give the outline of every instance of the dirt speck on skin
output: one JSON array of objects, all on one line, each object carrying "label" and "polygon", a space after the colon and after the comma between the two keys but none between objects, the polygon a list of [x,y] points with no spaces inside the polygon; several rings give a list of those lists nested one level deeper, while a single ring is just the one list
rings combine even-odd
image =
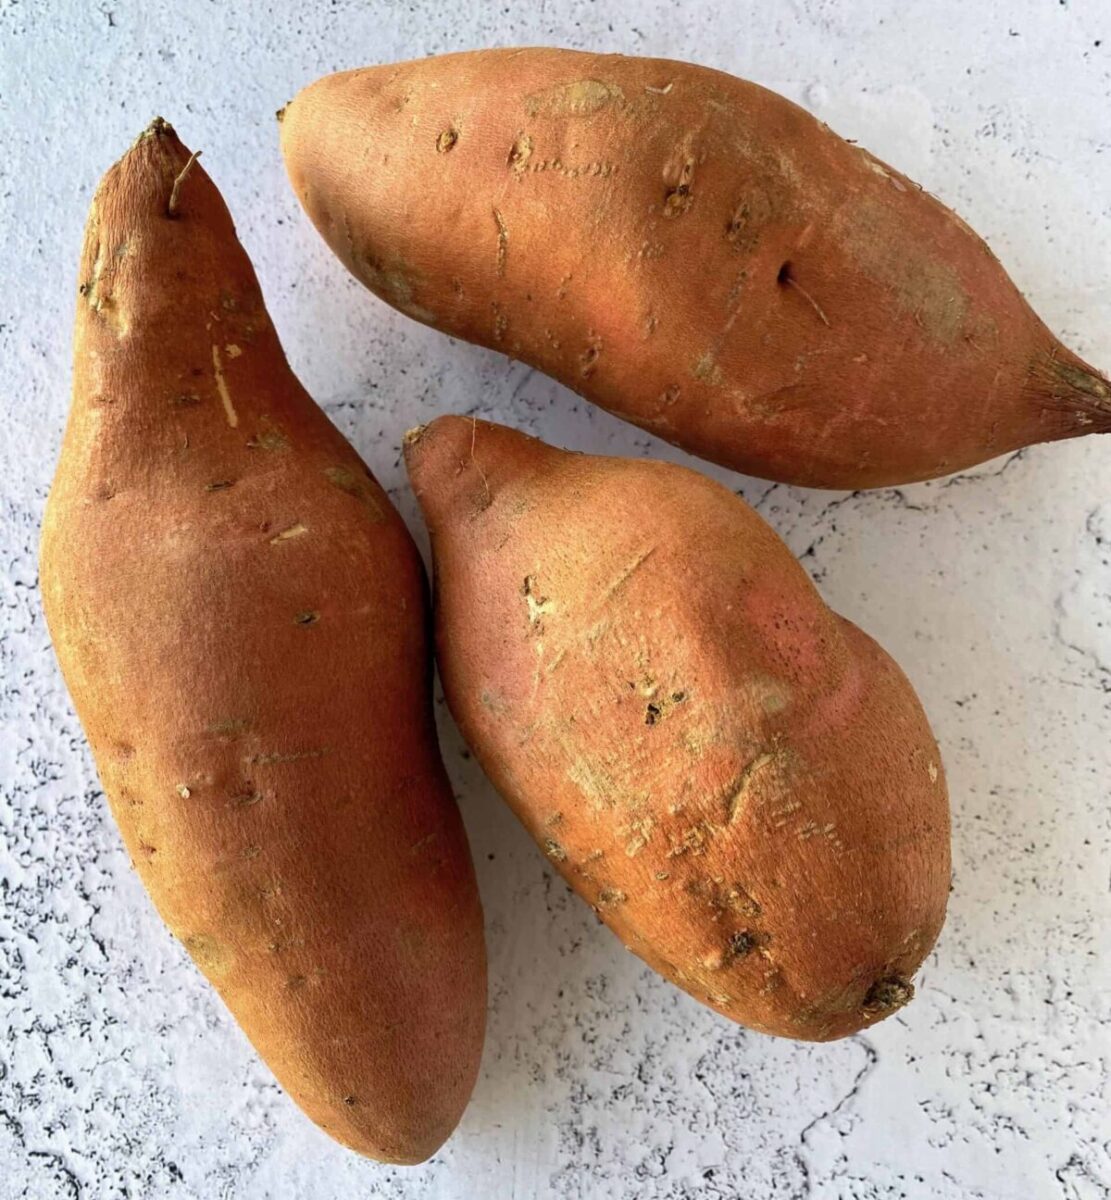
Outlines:
[{"label": "dirt speck on skin", "polygon": [[271,452],[278,452],[289,449],[290,444],[285,435],[273,427],[260,430],[248,440],[247,445],[248,449],[260,449]]},{"label": "dirt speck on skin", "polygon": [[419,281],[405,262],[398,261],[385,264],[367,255],[353,254],[356,271],[365,284],[394,307],[417,320],[430,324],[436,320],[436,314],[416,301],[415,292]]},{"label": "dirt speck on skin", "polygon": [[210,723],[205,730],[209,733],[224,737],[233,737],[237,736],[246,730],[249,724],[247,720],[242,718],[227,718]]},{"label": "dirt speck on skin", "polygon": [[562,862],[567,859],[567,854],[563,847],[553,838],[549,838],[544,840],[544,848],[545,852],[553,861]]},{"label": "dirt speck on skin", "polygon": [[595,372],[602,347],[600,341],[596,340],[591,342],[579,356],[580,374],[583,378],[589,378]]},{"label": "dirt speck on skin", "polygon": [[496,716],[502,715],[509,710],[509,706],[505,698],[500,692],[483,689],[479,695],[479,701],[483,708]]},{"label": "dirt speck on skin", "polygon": [[686,699],[686,693],[682,691],[675,691],[667,695],[661,696],[646,705],[645,724],[649,726],[653,726],[663,719],[675,705],[684,703]]},{"label": "dirt speck on skin", "polygon": [[681,184],[666,194],[662,214],[666,219],[673,219],[681,215],[690,209],[693,203],[693,196],[688,185]]},{"label": "dirt speck on skin", "polygon": [[497,232],[496,268],[499,277],[504,277],[506,273],[509,241],[509,232],[501,212],[497,208],[493,208],[492,213],[496,224]]},{"label": "dirt speck on skin", "polygon": [[619,830],[620,834],[627,838],[624,849],[626,856],[634,858],[640,854],[648,845],[652,838],[656,820],[650,816],[643,816],[638,818],[631,820],[626,828]]},{"label": "dirt speck on skin", "polygon": [[384,514],[370,485],[349,468],[338,466],[324,468],[323,475],[335,487],[359,500],[370,509],[376,521],[384,520]]},{"label": "dirt speck on skin", "polygon": [[681,395],[681,389],[680,385],[674,383],[667,386],[658,398],[658,407],[660,410],[669,408],[675,404],[679,399]]},{"label": "dirt speck on skin", "polygon": [[692,364],[691,371],[692,377],[711,386],[720,386],[723,381],[723,374],[716,361],[716,357],[713,351],[706,351]]},{"label": "dirt speck on skin", "polygon": [[519,174],[524,172],[533,152],[533,140],[528,134],[521,133],[516,139],[510,148],[507,160],[507,165]]},{"label": "dirt speck on skin", "polygon": [[253,765],[257,764],[266,765],[282,764],[319,758],[330,752],[327,747],[299,751],[285,752],[267,752],[253,754],[245,757],[243,761],[248,765]]},{"label": "dirt speck on skin", "polygon": [[731,957],[736,958],[744,957],[753,951],[758,946],[758,938],[748,930],[743,930],[734,934],[730,939],[728,945],[728,950]]},{"label": "dirt speck on skin", "polygon": [[750,253],[756,249],[768,224],[775,215],[776,207],[767,191],[757,187],[750,191],[736,203],[726,222],[724,229],[725,240],[738,252]]}]

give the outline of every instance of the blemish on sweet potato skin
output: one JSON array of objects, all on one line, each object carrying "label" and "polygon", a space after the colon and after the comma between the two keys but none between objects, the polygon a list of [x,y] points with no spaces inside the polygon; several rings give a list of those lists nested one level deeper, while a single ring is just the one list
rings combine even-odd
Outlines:
[{"label": "blemish on sweet potato skin", "polygon": [[870,988],[863,1001],[863,1007],[866,1012],[885,1016],[908,1003],[914,997],[914,987],[909,981],[898,976],[888,976],[876,981]]},{"label": "blemish on sweet potato skin", "polygon": [[220,975],[226,972],[231,964],[231,957],[227,948],[215,937],[209,934],[200,933],[187,936],[182,939],[186,949],[200,968],[208,975]]},{"label": "blemish on sweet potato skin", "polygon": [[383,493],[373,478],[368,478],[368,473],[364,470],[354,470],[349,466],[329,465],[323,469],[323,475],[333,486],[353,497],[365,506],[377,521],[383,518]]},{"label": "blemish on sweet potato skin", "polygon": [[513,171],[519,175],[526,170],[533,151],[533,140],[527,133],[522,133],[514,140],[507,157],[507,164]]},{"label": "blemish on sweet potato skin", "polygon": [[[409,474],[430,530],[439,589],[436,617],[440,672],[448,705],[477,758],[554,866],[627,947],[676,984],[733,1020],[772,1034],[814,1041],[846,1036],[887,1016],[912,996],[910,980],[942,927],[949,886],[948,806],[938,752],[918,699],[896,665],[869,637],[828,609],[795,558],[757,514],[727,488],[675,465],[563,453],[512,430],[460,417],[440,417],[404,447]],[[481,520],[475,519],[473,497],[485,479],[490,498]]]}]

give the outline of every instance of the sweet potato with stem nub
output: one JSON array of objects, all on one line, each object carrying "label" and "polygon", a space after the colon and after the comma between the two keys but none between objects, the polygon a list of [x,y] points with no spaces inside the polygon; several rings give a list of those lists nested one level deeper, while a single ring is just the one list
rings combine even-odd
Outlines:
[{"label": "sweet potato with stem nub", "polygon": [[1111,430],[1111,386],[1054,338],[1024,300],[985,244],[953,213],[898,172],[833,133],[801,108],[760,87],[703,67],[663,60],[529,49],[480,51],[329,75],[306,88],[282,111],[281,142],[294,190],[318,229],[353,274],[385,300],[421,322],[522,359],[611,411],[703,457],[747,473],[804,485],[855,489],[942,476],[1024,445]]},{"label": "sweet potato with stem nub", "polygon": [[874,641],[825,606],[806,574],[771,529],[739,497],[704,477],[675,465],[567,454],[503,427],[451,416],[408,434],[405,459],[431,534],[435,574],[437,654],[448,704],[486,772],[561,873],[630,949],[670,980],[723,1014],[758,1030],[801,1039],[826,1040],[852,1033],[892,1012],[912,996],[911,978],[934,942],[944,918],[950,873],[947,795],[937,747],[915,694],[900,670]]},{"label": "sweet potato with stem nub", "polygon": [[312,1119],[341,1142],[375,1158],[406,1164],[428,1157],[456,1125],[476,1078],[484,1029],[485,963],[480,906],[462,824],[439,756],[430,709],[426,585],[416,548],[382,488],[291,373],[266,312],[257,281],[219,192],[166,123],[157,120],[105,176],[93,201],[81,263],[73,404],[43,527],[41,570],[44,605],[57,654],[127,848],[162,917],[221,995],[281,1084]]}]

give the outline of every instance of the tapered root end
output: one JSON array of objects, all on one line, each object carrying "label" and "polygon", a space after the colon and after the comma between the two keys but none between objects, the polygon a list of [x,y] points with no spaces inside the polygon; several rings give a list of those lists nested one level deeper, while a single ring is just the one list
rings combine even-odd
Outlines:
[{"label": "tapered root end", "polygon": [[1093,424],[1100,423],[1103,429],[1111,427],[1111,382],[1090,368],[1061,362],[1057,364],[1056,373],[1058,379],[1068,390],[1069,398],[1080,409],[1091,414]]},{"label": "tapered root end", "polygon": [[477,441],[477,432],[472,422],[460,417],[448,415],[436,418],[432,422],[412,428],[404,434],[402,442],[403,456],[410,481],[420,503],[426,519],[430,524],[439,517],[445,502],[454,494],[463,475],[473,473],[475,465],[472,450]]},{"label": "tapered root end", "polygon": [[852,1036],[874,1025],[899,1011],[915,997],[915,986],[906,976],[899,974],[887,974],[875,980],[862,997],[856,991],[856,998],[849,1004],[842,997],[826,1006],[819,1006],[806,1011],[803,1019],[791,1018],[768,1031],[797,1040],[825,1043]]},{"label": "tapered root end", "polygon": [[472,518],[490,510],[503,487],[517,483],[563,452],[510,428],[469,417],[446,415],[409,431],[403,439],[403,453],[410,481],[430,527],[454,515]]},{"label": "tapered root end", "polygon": [[[337,1104],[333,1100],[323,1105],[309,1103],[302,1106],[305,1114],[336,1141],[358,1154],[372,1161],[393,1166],[416,1166],[430,1159],[449,1138],[457,1126],[470,1093],[468,1089],[448,1097],[429,1080],[430,1091],[401,1108],[381,1104],[369,1094],[348,1094]],[[304,1100],[293,1093],[293,1099]]]},{"label": "tapered root end", "polygon": [[408,1131],[404,1139],[392,1139],[385,1145],[373,1133],[365,1137],[356,1132],[338,1129],[335,1125],[329,1124],[325,1127],[330,1135],[349,1149],[369,1160],[386,1165],[406,1167],[418,1166],[431,1158],[450,1136],[454,1126],[444,1131],[437,1131],[430,1136],[423,1130]]},{"label": "tapered root end", "polygon": [[78,337],[85,331],[117,341],[125,337],[165,338],[172,326],[180,340],[193,321],[203,326],[222,292],[236,295],[242,310],[264,311],[254,275],[237,240],[232,220],[217,188],[165,118],[155,117],[102,177],[90,206],[78,276]]},{"label": "tapered root end", "polygon": [[133,142],[133,146],[147,138],[154,137],[165,137],[177,139],[176,131],[165,119],[157,115]]},{"label": "tapered root end", "polygon": [[903,1007],[913,999],[916,990],[911,982],[899,976],[889,976],[876,981],[865,997],[862,1010],[868,1017],[874,1020],[882,1019]]},{"label": "tapered root end", "polygon": [[209,193],[205,202],[210,202],[214,187],[204,174],[194,166],[199,152],[192,153],[181,141],[172,125],[160,116],[156,116],[135,139],[125,154],[104,175],[97,190],[94,211],[102,213],[118,204],[126,204],[133,212],[151,216],[175,217],[188,210],[200,193]]},{"label": "tapered root end", "polygon": [[358,275],[350,239],[354,222],[356,239],[361,241],[366,232],[353,207],[351,189],[361,196],[365,190],[358,182],[360,173],[336,169],[350,158],[350,148],[355,143],[368,148],[372,140],[364,99],[350,91],[346,81],[359,73],[347,72],[320,78],[300,89],[277,113],[279,144],[287,174],[295,195],[317,229],[349,269]]},{"label": "tapered root end", "polygon": [[105,174],[98,187],[93,207],[94,218],[114,224],[118,220],[122,225],[158,227],[160,240],[168,231],[167,220],[191,227],[193,235],[199,234],[199,226],[207,226],[234,237],[234,227],[223,200],[213,182],[199,164],[200,150],[192,151],[183,143],[172,125],[161,116],[156,116],[135,139],[127,151]]},{"label": "tapered root end", "polygon": [[304,111],[307,106],[304,99],[316,85],[310,83],[278,109],[275,115],[279,128],[279,136],[283,155],[286,159],[288,170],[290,166],[290,155],[294,152],[301,131],[302,119],[305,115]]},{"label": "tapered root end", "polygon": [[1054,440],[1111,431],[1111,381],[1086,363],[1059,345],[1038,361],[1030,377],[1036,403],[1049,415],[1053,423],[1053,431],[1046,440]]}]

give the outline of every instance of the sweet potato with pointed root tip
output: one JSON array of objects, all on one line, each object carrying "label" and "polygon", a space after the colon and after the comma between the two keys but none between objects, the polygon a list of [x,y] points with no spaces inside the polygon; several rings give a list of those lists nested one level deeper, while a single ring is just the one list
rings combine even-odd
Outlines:
[{"label": "sweet potato with pointed root tip", "polygon": [[490,778],[567,881],[632,951],[670,980],[724,1015],[763,1032],[807,1040],[832,1040],[866,1027],[898,1008],[913,995],[911,980],[942,926],[950,877],[948,806],[937,746],[907,678],[872,639],[828,609],[783,543],[746,503],[715,482],[675,465],[568,454],[503,427],[447,416],[407,435],[407,467],[430,530],[434,560],[438,661],[450,709]]},{"label": "sweet potato with pointed root tip", "polygon": [[374,1158],[408,1164],[430,1156],[456,1125],[476,1078],[484,1029],[485,963],[480,907],[463,827],[439,756],[430,709],[430,661],[425,582],[416,548],[380,485],[292,375],[266,312],[259,286],[217,189],[166,124],[157,120],[106,175],[93,201],[82,257],[73,404],[43,526],[41,572],[44,605],[58,657],[126,846],[162,917],[192,955],[292,1098],[338,1141]]},{"label": "sweet potato with pointed root tip", "polygon": [[542,49],[475,51],[327,76],[303,90],[282,112],[281,141],[293,188],[324,238],[358,279],[399,310],[448,333],[504,352],[543,370],[610,411],[700,456],[751,474],[798,484],[853,488],[903,483],[950,473],[1022,446],[1111,429],[1111,387],[1054,338],[1031,310],[987,247],[959,218],[912,182],[786,100],[756,85],[701,67],[670,61]]}]

